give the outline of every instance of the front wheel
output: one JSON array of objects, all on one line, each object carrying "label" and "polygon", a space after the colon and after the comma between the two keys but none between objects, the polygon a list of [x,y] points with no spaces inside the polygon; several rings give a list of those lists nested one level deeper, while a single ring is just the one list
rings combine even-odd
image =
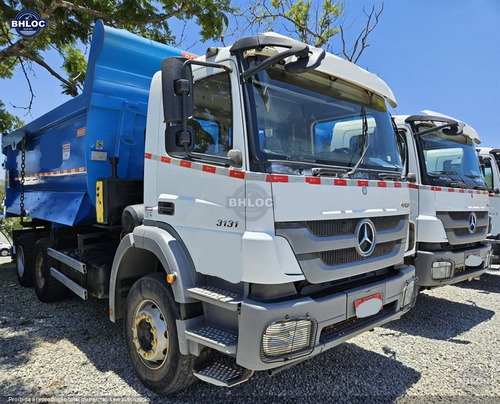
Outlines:
[{"label": "front wheel", "polygon": [[0,256],[5,257],[7,257],[9,254],[9,250],[7,249],[2,249],[0,252]]},{"label": "front wheel", "polygon": [[188,387],[194,381],[193,368],[194,357],[190,355],[184,355],[180,354],[177,332],[176,319],[180,319],[180,310],[174,299],[170,286],[166,283],[165,274],[156,273],[146,276],[138,280],[132,287],[127,299],[125,318],[125,340],[128,353],[133,369],[143,384],[151,390],[159,394],[170,394]]}]

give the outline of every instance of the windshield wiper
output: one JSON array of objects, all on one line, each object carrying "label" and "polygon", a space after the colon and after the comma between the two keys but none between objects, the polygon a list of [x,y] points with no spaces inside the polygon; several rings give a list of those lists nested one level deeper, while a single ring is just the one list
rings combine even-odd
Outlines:
[{"label": "windshield wiper", "polygon": [[382,173],[379,173],[378,176],[381,179],[392,179],[397,181],[402,179],[402,174],[398,173],[393,173],[386,172]]},{"label": "windshield wiper", "polygon": [[312,175],[315,176],[330,175],[335,176],[344,175],[348,173],[348,169],[336,168],[317,167],[313,167],[315,168],[312,168]]},{"label": "windshield wiper", "polygon": [[[445,175],[451,180],[452,180],[449,185],[452,187],[459,188],[467,188],[467,184],[465,180],[463,179],[461,175],[454,171],[431,171],[433,172],[429,172],[429,174],[438,174]],[[456,176],[461,179],[459,180],[461,181],[454,181],[452,177],[452,176]]]},{"label": "windshield wiper", "polygon": [[477,182],[476,179],[481,179],[482,177],[483,176],[473,175],[466,175],[466,177],[471,178],[474,183],[476,184],[474,188],[472,189],[488,190],[488,187]]},{"label": "windshield wiper", "polygon": [[366,115],[365,107],[363,106],[361,109],[363,124],[362,130],[364,139],[363,149],[361,155],[359,159],[353,168],[347,174],[347,176],[351,176],[354,175],[363,161],[369,146],[369,132],[368,123]]}]

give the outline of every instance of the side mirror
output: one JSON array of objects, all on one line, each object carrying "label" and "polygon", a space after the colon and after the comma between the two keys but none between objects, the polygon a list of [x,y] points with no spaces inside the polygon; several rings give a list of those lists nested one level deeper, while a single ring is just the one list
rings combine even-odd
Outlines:
[{"label": "side mirror", "polygon": [[167,125],[174,123],[181,123],[185,117],[187,118],[193,115],[193,98],[192,94],[193,82],[191,65],[184,63],[189,59],[180,57],[171,57],[163,60],[162,65],[162,94],[163,102],[164,120]]},{"label": "side mirror", "polygon": [[415,173],[408,173],[407,176],[407,181],[411,183],[416,183],[417,180],[416,175]]},{"label": "side mirror", "polygon": [[451,125],[451,126],[447,128],[443,128],[442,130],[444,134],[452,136],[455,136],[463,134],[463,132],[464,124],[461,122],[457,122],[457,124],[455,125]]},{"label": "side mirror", "polygon": [[236,149],[231,149],[233,150],[229,150],[227,154],[229,165],[238,168],[242,167],[242,155],[241,151]]}]

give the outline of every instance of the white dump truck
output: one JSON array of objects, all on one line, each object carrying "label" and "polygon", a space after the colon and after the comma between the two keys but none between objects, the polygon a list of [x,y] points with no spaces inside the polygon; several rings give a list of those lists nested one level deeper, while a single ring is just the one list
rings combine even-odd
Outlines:
[{"label": "white dump truck", "polygon": [[98,23],[94,33],[83,94],[3,138],[7,175],[6,209],[9,216],[31,216],[23,231],[16,232],[14,242],[19,282],[26,286],[33,284],[38,298],[45,302],[58,300],[68,288],[83,299],[107,298],[111,321],[124,320],[125,340],[132,366],[141,381],[153,391],[166,394],[185,388],[196,378],[226,387],[247,381],[255,371],[266,371],[271,375],[333,347],[358,334],[401,317],[414,305],[417,287],[414,267],[403,262],[408,240],[410,194],[403,176],[402,150],[385,104],[396,105],[392,91],[379,77],[333,55],[282,36],[268,34],[243,38],[227,48],[210,48],[205,55],[194,59],[182,52]]},{"label": "white dump truck", "polygon": [[488,240],[492,245],[493,254],[492,257],[493,262],[498,263],[500,254],[500,169],[500,149],[496,148],[481,147],[477,148],[485,181],[489,191],[491,227],[490,232],[488,236]]},{"label": "white dump truck", "polygon": [[491,246],[486,240],[489,224],[489,193],[481,173],[478,159],[475,149],[480,141],[476,131],[472,127],[445,115],[430,111],[424,111],[419,115],[405,116],[401,115],[393,117],[398,129],[406,144],[408,175],[411,199],[410,241],[405,261],[415,266],[420,288],[427,288],[451,284],[480,276],[489,266]]}]

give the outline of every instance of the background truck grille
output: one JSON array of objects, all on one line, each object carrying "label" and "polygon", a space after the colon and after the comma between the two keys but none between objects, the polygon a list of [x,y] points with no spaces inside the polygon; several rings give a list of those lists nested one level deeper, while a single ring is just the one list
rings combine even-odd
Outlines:
[{"label": "background truck grille", "polygon": [[452,212],[439,211],[436,216],[443,224],[450,245],[458,245],[482,241],[486,238],[489,223],[488,212],[482,211],[478,211],[474,212],[477,218],[477,229],[473,234],[469,230],[469,218],[472,211],[450,211]]}]

